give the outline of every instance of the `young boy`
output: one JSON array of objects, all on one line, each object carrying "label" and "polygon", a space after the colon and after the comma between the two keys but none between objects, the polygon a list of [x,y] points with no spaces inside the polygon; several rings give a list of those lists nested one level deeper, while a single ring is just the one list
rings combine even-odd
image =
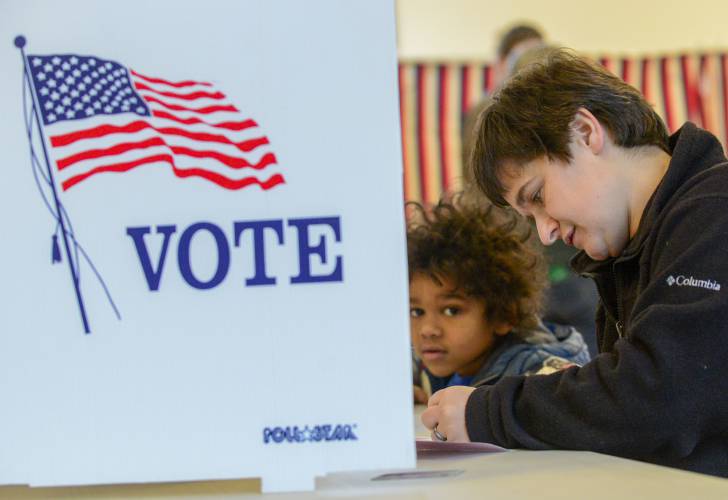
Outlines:
[{"label": "young boy", "polygon": [[542,377],[511,377],[485,388],[448,388],[434,395],[421,419],[426,426],[455,441],[487,441],[514,448],[591,450],[728,477],[728,251],[728,165],[719,141],[709,133],[687,123],[670,138],[661,119],[638,92],[602,68],[563,49],[518,73],[501,91],[481,117],[471,163],[481,190],[499,205],[509,204],[524,216],[534,217],[541,240],[548,245],[559,239],[581,250],[571,263],[578,272],[595,279],[602,300],[596,317],[600,355],[585,365]]},{"label": "young boy", "polygon": [[430,211],[417,204],[409,204],[413,209],[408,225],[408,254],[410,285],[411,338],[416,358],[415,400],[424,403],[431,393],[453,385],[476,386],[493,384],[506,375],[547,373],[589,360],[588,350],[580,334],[570,327],[540,324],[538,315],[546,282],[546,269],[542,256],[529,241],[530,227],[510,214],[489,204],[467,202],[457,195],[452,202],[441,202]]}]

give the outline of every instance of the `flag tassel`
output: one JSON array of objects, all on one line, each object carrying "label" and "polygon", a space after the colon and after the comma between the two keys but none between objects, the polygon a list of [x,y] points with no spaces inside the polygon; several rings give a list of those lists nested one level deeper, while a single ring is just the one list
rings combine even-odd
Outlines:
[{"label": "flag tassel", "polygon": [[61,256],[60,247],[58,241],[57,234],[52,235],[52,264],[53,264],[61,262]]}]

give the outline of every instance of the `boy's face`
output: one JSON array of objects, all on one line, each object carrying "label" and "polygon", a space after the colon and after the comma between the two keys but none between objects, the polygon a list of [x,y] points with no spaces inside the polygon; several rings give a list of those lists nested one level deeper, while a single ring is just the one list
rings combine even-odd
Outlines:
[{"label": "boy's face", "polygon": [[577,147],[572,148],[572,161],[565,163],[557,160],[551,161],[545,156],[529,162],[522,166],[505,166],[502,178],[506,190],[505,197],[509,204],[524,216],[530,216],[535,220],[540,239],[544,245],[549,245],[558,239],[585,252],[594,260],[602,260],[619,255],[629,241],[630,200],[626,186],[629,181],[621,177],[617,171],[599,157],[592,154],[588,148]]},{"label": "boy's face", "polygon": [[411,339],[416,354],[433,375],[443,377],[457,373],[464,376],[475,375],[488,355],[497,335],[506,334],[511,329],[507,326],[500,327],[498,333],[485,319],[485,307],[482,301],[466,296],[455,288],[451,282],[443,279],[440,285],[427,275],[417,272],[410,281],[410,321]]}]

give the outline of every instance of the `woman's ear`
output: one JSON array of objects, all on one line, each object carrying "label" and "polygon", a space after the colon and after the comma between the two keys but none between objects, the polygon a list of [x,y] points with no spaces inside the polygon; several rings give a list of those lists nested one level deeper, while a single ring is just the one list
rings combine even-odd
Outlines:
[{"label": "woman's ear", "polygon": [[605,143],[605,130],[603,126],[591,112],[585,108],[581,107],[577,111],[573,120],[570,125],[572,136],[572,143],[576,146],[580,146],[588,148],[595,155],[600,154],[604,147]]}]

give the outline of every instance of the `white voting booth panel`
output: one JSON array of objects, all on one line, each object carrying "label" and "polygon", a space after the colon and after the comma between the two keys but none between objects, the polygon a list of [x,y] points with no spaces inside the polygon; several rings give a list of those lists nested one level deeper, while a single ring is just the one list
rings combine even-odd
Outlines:
[{"label": "white voting booth panel", "polygon": [[408,358],[406,275],[393,4],[390,0],[132,1],[4,1],[0,23],[0,116],[3,174],[0,191],[2,313],[0,317],[0,449],[0,484],[63,485],[262,477],[263,490],[312,489],[314,477],[333,471],[411,467],[415,460]]}]

